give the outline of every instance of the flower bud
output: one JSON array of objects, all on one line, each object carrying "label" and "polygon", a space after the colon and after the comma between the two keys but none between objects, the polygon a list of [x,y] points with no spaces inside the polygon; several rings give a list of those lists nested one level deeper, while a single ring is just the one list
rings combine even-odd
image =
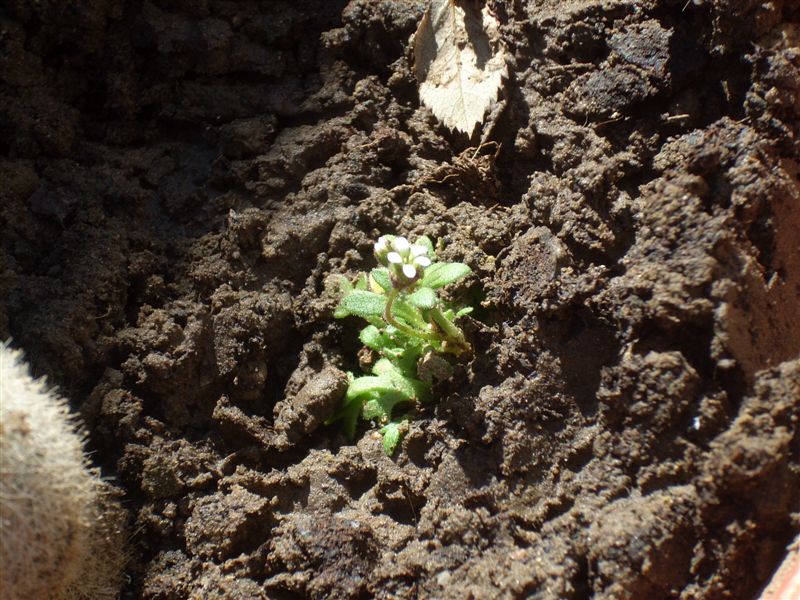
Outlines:
[{"label": "flower bud", "polygon": [[392,240],[392,236],[381,236],[374,245],[374,254],[379,264],[386,266],[387,261],[387,255],[390,251],[390,245]]}]

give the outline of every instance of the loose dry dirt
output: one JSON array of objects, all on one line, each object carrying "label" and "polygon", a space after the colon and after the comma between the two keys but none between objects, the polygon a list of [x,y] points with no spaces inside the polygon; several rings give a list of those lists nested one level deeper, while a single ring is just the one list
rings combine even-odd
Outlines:
[{"label": "loose dry dirt", "polygon": [[[503,98],[481,134],[488,146],[444,130],[418,102],[408,40],[423,13],[423,1],[342,0],[254,2],[159,0],[13,0],[0,7],[0,334],[26,350],[36,369],[60,385],[87,423],[94,459],[123,491],[134,536],[126,599],[389,598],[749,598],[762,586],[800,525],[800,66],[798,2],[777,0],[493,2],[513,59]],[[342,389],[340,370],[357,369],[357,321],[334,322],[327,278],[372,267],[371,243],[381,232],[444,238],[445,258],[463,260],[475,270],[462,292],[482,306],[465,324],[476,351],[439,390],[440,402],[422,407],[395,458],[386,457],[365,423],[353,444],[323,422]]]}]

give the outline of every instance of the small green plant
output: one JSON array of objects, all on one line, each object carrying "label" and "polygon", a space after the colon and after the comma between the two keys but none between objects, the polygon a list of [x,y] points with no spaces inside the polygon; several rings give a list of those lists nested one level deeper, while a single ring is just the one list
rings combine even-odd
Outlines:
[{"label": "small green plant", "polygon": [[412,244],[404,237],[387,235],[380,237],[374,247],[375,256],[380,266],[367,273],[361,273],[355,285],[343,278],[341,285],[343,294],[334,315],[337,319],[353,315],[365,319],[369,324],[361,330],[359,337],[364,346],[359,356],[362,369],[371,374],[360,376],[349,375],[349,385],[342,405],[331,420],[342,419],[349,439],[354,437],[358,417],[379,422],[385,452],[390,456],[407,428],[408,416],[402,408],[428,399],[433,381],[448,379],[453,371],[444,355],[459,355],[472,349],[455,320],[472,311],[471,306],[458,309],[440,297],[436,291],[470,274],[471,270],[466,264],[437,262],[433,245],[429,237],[420,237]]}]

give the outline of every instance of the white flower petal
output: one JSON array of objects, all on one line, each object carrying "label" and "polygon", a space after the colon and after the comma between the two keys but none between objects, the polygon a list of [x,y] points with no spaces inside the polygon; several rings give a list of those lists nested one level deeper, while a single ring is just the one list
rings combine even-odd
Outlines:
[{"label": "white flower petal", "polygon": [[404,264],[402,268],[403,273],[405,277],[411,280],[415,278],[417,274],[417,269],[412,265],[408,264]]},{"label": "white flower petal", "polygon": [[426,256],[419,256],[414,259],[414,264],[420,267],[425,268],[431,265],[432,261]]},{"label": "white flower petal", "polygon": [[394,264],[400,264],[404,261],[403,260],[400,254],[396,252],[389,252],[386,258],[387,258],[388,262]]},{"label": "white flower petal", "polygon": [[414,257],[422,256],[428,254],[428,250],[425,246],[418,244],[412,244],[410,248],[411,254]]},{"label": "white flower petal", "polygon": [[392,242],[392,246],[394,250],[401,254],[407,253],[410,247],[410,243],[406,238],[401,236],[396,238]]},{"label": "white flower petal", "polygon": [[378,242],[374,244],[374,250],[375,254],[380,254],[384,252],[388,249],[387,245],[385,241],[379,240]]}]

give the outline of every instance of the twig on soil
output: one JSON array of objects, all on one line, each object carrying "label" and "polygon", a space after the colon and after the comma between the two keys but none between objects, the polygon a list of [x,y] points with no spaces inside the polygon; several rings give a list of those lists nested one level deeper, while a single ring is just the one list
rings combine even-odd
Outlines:
[{"label": "twig on soil", "polygon": [[407,488],[405,484],[401,482],[401,486],[408,501],[414,519],[415,527],[419,526],[418,525],[418,520],[416,512],[414,506]]}]

